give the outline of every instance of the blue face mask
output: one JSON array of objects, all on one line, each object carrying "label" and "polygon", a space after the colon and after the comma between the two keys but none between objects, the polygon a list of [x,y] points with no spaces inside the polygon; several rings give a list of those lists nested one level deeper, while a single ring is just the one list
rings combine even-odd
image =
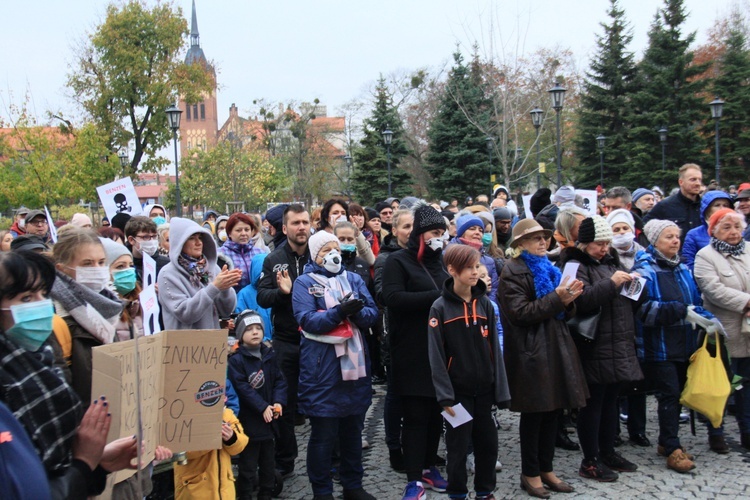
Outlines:
[{"label": "blue face mask", "polygon": [[482,237],[482,245],[486,247],[490,245],[493,240],[492,239],[492,234],[490,233],[484,233]]},{"label": "blue face mask", "polygon": [[166,223],[166,219],[164,217],[158,216],[152,219],[152,221],[158,226]]},{"label": "blue face mask", "polygon": [[34,352],[38,350],[48,338],[52,332],[52,322],[54,311],[52,300],[46,298],[45,300],[15,305],[3,310],[9,310],[14,320],[14,325],[6,331],[6,336],[19,346],[29,351]]},{"label": "blue face mask", "polygon": [[356,252],[356,246],[353,244],[340,244],[340,249],[342,253],[349,253]]},{"label": "blue face mask", "polygon": [[136,272],[133,267],[117,271],[112,274],[113,279],[113,283],[117,292],[121,295],[125,295],[133,291],[136,285]]}]

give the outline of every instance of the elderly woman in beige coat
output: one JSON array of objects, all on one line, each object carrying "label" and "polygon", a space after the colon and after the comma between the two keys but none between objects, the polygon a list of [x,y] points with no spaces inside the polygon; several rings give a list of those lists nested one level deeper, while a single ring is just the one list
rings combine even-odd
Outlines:
[{"label": "elderly woman in beige coat", "polygon": [[[727,333],[727,345],[733,370],[736,375],[750,378],[750,249],[742,238],[742,233],[746,226],[743,216],[729,209],[721,209],[713,214],[709,220],[708,231],[711,237],[710,244],[699,251],[696,256],[694,271],[695,279],[703,294],[704,307],[715,315],[721,322]],[[741,443],[744,448],[750,449],[750,386],[735,391],[736,414],[741,434]]]}]

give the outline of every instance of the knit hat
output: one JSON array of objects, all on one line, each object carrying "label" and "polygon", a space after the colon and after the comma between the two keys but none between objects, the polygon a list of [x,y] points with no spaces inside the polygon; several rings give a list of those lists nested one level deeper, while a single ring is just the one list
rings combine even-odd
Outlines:
[{"label": "knit hat", "polygon": [[624,223],[628,224],[631,230],[635,231],[635,223],[634,219],[632,215],[629,210],[623,209],[616,209],[609,213],[606,220],[610,227],[612,227],[618,223]]},{"label": "knit hat", "polygon": [[659,195],[663,197],[664,196],[664,192],[663,191],[660,187],[655,185],[651,189],[652,193],[658,193]]},{"label": "knit hat", "polygon": [[266,215],[266,219],[271,226],[275,228],[277,232],[281,232],[283,224],[283,216],[284,212],[289,205],[287,204],[281,204],[273,207],[267,211]]},{"label": "knit hat", "polygon": [[650,195],[653,196],[654,192],[648,189],[644,188],[637,188],[632,194],[632,203],[633,203],[637,202],[640,198],[646,195]]},{"label": "knit hat", "polygon": [[492,213],[487,211],[481,211],[474,214],[476,215],[481,219],[483,220],[485,227],[489,224],[493,226],[494,228],[495,223],[495,219]]},{"label": "knit hat", "polygon": [[365,208],[365,213],[367,214],[368,220],[376,219],[380,219],[380,215],[375,209],[368,207]]},{"label": "knit hat", "polygon": [[113,216],[111,220],[111,226],[115,228],[120,229],[125,234],[125,227],[132,217],[131,215],[124,212],[120,212]]},{"label": "knit hat", "polygon": [[552,198],[553,202],[562,204],[565,203],[574,203],[576,194],[575,193],[575,187],[567,185],[566,186],[562,186],[557,190]]},{"label": "knit hat", "polygon": [[517,247],[520,242],[523,238],[532,234],[540,232],[543,233],[545,238],[551,238],[553,231],[543,228],[536,220],[527,218],[520,221],[513,227],[512,234],[512,240],[510,244],[511,249]]},{"label": "knit hat", "polygon": [[551,190],[547,188],[540,188],[531,197],[529,205],[532,213],[525,215],[534,217],[540,213],[546,206],[550,205],[551,201]]},{"label": "knit hat", "polygon": [[484,230],[485,225],[481,218],[474,214],[467,214],[461,216],[457,219],[456,224],[457,231],[456,236],[460,239],[467,230],[471,227],[478,226]]},{"label": "knit hat", "polygon": [[308,242],[308,246],[310,253],[311,259],[315,260],[323,247],[330,242],[334,242],[339,243],[338,238],[331,233],[323,230],[317,232],[309,238]]},{"label": "knit hat", "polygon": [[375,207],[375,210],[379,213],[386,208],[391,209],[391,204],[384,201],[377,203]]},{"label": "knit hat", "polygon": [[494,199],[495,198],[496,198],[499,192],[502,191],[504,192],[508,200],[509,198],[510,200],[510,195],[508,190],[505,186],[501,185],[499,185],[494,189],[492,194]]},{"label": "knit hat", "polygon": [[85,214],[81,213],[77,213],[72,216],[70,223],[75,226],[82,227],[86,226],[91,227],[92,223],[91,219]]},{"label": "knit hat", "polygon": [[412,196],[408,196],[408,197],[403,198],[400,202],[399,208],[409,209],[413,207],[414,205],[420,201],[420,199]]},{"label": "knit hat", "polygon": [[603,217],[596,215],[583,220],[580,225],[578,235],[578,243],[589,243],[597,241],[611,241],[613,237],[613,233],[611,228],[607,221]]},{"label": "knit hat", "polygon": [[447,230],[444,218],[439,212],[429,205],[422,203],[420,203],[414,206],[414,223],[412,233],[412,235],[420,235],[428,231],[435,229],[440,229]]},{"label": "knit hat", "polygon": [[746,190],[750,190],[750,183],[743,183],[741,184],[740,184],[737,190],[738,190],[738,193],[741,193]]},{"label": "knit hat", "polygon": [[249,326],[255,324],[259,325],[264,332],[264,324],[260,315],[256,310],[247,309],[242,311],[235,320],[235,333],[240,339]]},{"label": "knit hat", "polygon": [[130,251],[122,244],[116,242],[108,238],[100,237],[100,241],[101,241],[105,251],[106,257],[106,261],[108,268],[115,261],[120,257],[124,255],[132,255]]},{"label": "knit hat", "polygon": [[512,216],[511,211],[506,207],[502,207],[494,209],[493,214],[495,221],[504,220],[511,220]]},{"label": "knit hat", "polygon": [[659,237],[663,230],[669,227],[673,227],[678,228],[678,227],[673,221],[667,220],[652,219],[645,224],[643,230],[649,242],[653,245],[655,245],[659,238]]},{"label": "knit hat", "polygon": [[733,210],[729,208],[722,208],[713,213],[709,219],[708,224],[708,232],[709,236],[713,236],[713,232],[715,228],[722,219],[727,215],[733,213],[738,213]]}]

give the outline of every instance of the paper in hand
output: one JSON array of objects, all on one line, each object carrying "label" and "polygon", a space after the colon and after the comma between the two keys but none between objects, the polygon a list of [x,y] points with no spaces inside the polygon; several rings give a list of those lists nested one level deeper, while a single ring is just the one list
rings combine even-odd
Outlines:
[{"label": "paper in hand", "polygon": [[441,413],[447,422],[454,428],[464,424],[472,420],[473,418],[461,403],[453,406],[452,408],[456,416],[450,416],[445,410]]},{"label": "paper in hand", "polygon": [[577,262],[573,262],[571,261],[566,264],[563,270],[560,283],[564,282],[566,277],[569,277],[569,280],[567,282],[567,286],[570,286],[577,276],[577,272],[580,264]]},{"label": "paper in hand", "polygon": [[622,287],[621,294],[622,295],[632,300],[637,301],[642,293],[646,283],[646,279],[641,277],[637,277],[631,281],[632,282],[627,283]]}]

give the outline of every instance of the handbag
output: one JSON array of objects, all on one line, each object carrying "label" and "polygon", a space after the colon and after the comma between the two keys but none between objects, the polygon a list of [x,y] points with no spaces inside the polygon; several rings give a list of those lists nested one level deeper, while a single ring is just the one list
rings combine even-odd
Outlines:
[{"label": "handbag", "polygon": [[702,346],[692,354],[687,372],[687,380],[680,399],[681,404],[702,414],[708,418],[714,428],[718,428],[721,424],[727,400],[731,391],[731,385],[720,354],[720,335],[715,332],[716,348],[716,355],[711,355],[707,348],[708,333],[705,336]]},{"label": "handbag", "polygon": [[573,317],[567,320],[567,324],[570,332],[573,335],[577,335],[587,341],[591,342],[595,339],[601,314],[601,308],[587,315],[583,315],[577,314]]}]

